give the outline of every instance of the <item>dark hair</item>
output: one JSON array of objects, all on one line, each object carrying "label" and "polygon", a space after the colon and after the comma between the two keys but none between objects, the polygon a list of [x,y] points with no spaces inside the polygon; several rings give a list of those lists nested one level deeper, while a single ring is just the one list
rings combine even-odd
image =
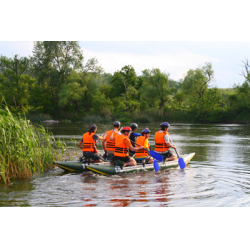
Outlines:
[{"label": "dark hair", "polygon": [[121,124],[119,121],[115,121],[113,124],[113,127],[118,128],[122,125]]},{"label": "dark hair", "polygon": [[97,127],[94,123],[93,125],[91,125],[88,131],[89,133],[89,135],[94,132],[95,129],[97,129]]}]

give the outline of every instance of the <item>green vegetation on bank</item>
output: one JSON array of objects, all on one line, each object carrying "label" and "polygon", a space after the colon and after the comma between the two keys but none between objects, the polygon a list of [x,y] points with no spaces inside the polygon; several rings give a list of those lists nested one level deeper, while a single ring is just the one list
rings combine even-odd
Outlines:
[{"label": "green vegetation on bank", "polygon": [[4,182],[7,183],[16,178],[30,178],[35,173],[41,173],[53,167],[52,163],[55,159],[59,158],[59,154],[58,154],[52,144],[63,145],[59,142],[55,143],[54,138],[49,135],[42,126],[36,128],[26,119],[20,116],[13,116],[11,112],[6,108],[0,110],[0,182]]},{"label": "green vegetation on bank", "polygon": [[214,72],[211,63],[205,61],[203,66],[189,70],[183,78],[177,81],[171,79],[170,73],[162,72],[156,68],[142,70],[141,75],[137,75],[133,66],[127,65],[112,74],[104,72],[103,68],[99,65],[96,58],[92,58],[85,63],[82,51],[78,42],[67,41],[48,42],[34,42],[33,54],[30,58],[15,56],[11,59],[0,55],[0,104],[7,104],[13,114],[20,111],[25,112],[28,119],[35,121],[52,119],[66,122],[68,120],[88,123],[95,122],[110,122],[116,119],[123,121],[150,122],[161,120],[167,120],[171,122],[217,122],[250,121],[250,78],[248,61],[244,62],[244,70],[243,75],[245,79],[243,83],[236,85],[231,89],[219,89],[211,86],[215,78]]}]

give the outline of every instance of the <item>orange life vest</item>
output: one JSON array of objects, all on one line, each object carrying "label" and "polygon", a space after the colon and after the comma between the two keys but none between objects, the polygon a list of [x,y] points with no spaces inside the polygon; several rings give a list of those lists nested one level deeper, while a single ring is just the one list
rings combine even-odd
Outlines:
[{"label": "orange life vest", "polygon": [[[107,132],[106,141],[107,141],[106,146],[106,150],[111,151],[115,151],[115,141],[110,141],[110,137],[113,131],[111,130]],[[119,133],[115,131],[113,135],[113,138],[115,138],[115,136]]]},{"label": "orange life vest", "polygon": [[[143,149],[139,149],[141,150],[137,150],[135,154],[135,158],[138,156],[143,156],[147,157],[148,155],[148,151],[147,151]],[[138,147],[139,147],[138,145],[145,147],[144,146],[145,140],[146,140],[145,136],[139,136],[137,139],[136,143],[139,144],[135,146]]]},{"label": "orange life vest", "polygon": [[115,149],[114,156],[125,157],[129,155],[128,151],[128,147],[125,145],[124,140],[125,138],[129,138],[127,136],[123,135],[117,134],[115,138]]},{"label": "orange life vest", "polygon": [[94,132],[90,134],[88,133],[90,132],[85,132],[87,133],[83,134],[83,147],[82,151],[87,152],[94,152],[95,150],[95,141],[93,139],[93,135],[95,134]]},{"label": "orange life vest", "polygon": [[164,137],[167,133],[169,136],[169,133],[167,132],[161,132],[157,131],[155,134],[155,151],[163,152],[168,150],[170,148],[168,148],[166,143],[164,139]]}]

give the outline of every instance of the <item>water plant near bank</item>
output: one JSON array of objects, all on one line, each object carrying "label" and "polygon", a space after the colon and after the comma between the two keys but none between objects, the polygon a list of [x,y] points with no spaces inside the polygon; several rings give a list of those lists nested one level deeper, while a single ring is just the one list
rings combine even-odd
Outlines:
[{"label": "water plant near bank", "polygon": [[42,173],[53,167],[52,161],[60,158],[59,152],[58,154],[54,145],[63,147],[62,142],[58,141],[56,142],[52,135],[45,131],[45,128],[41,126],[35,128],[27,119],[20,116],[14,116],[6,106],[5,109],[0,109],[0,178],[0,182],[9,183],[12,179],[23,178],[30,178],[35,173]]}]

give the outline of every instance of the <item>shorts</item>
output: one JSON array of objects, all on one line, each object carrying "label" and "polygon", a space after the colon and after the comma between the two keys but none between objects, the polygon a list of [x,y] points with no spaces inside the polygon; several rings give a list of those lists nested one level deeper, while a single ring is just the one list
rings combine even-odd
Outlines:
[{"label": "shorts", "polygon": [[96,160],[101,160],[101,156],[100,156],[97,154],[93,152],[83,152],[83,156],[89,158]]},{"label": "shorts", "polygon": [[126,163],[130,161],[131,157],[129,156],[124,157],[114,156],[113,160],[115,160],[113,161],[119,160]]},{"label": "shorts", "polygon": [[157,152],[156,150],[156,153],[158,153],[163,156],[163,161],[165,161],[165,159],[169,158],[174,155],[173,154],[173,153],[168,150],[167,152],[163,153]]},{"label": "shorts", "polygon": [[129,151],[129,156],[133,157],[135,154],[135,152],[130,150]]}]

